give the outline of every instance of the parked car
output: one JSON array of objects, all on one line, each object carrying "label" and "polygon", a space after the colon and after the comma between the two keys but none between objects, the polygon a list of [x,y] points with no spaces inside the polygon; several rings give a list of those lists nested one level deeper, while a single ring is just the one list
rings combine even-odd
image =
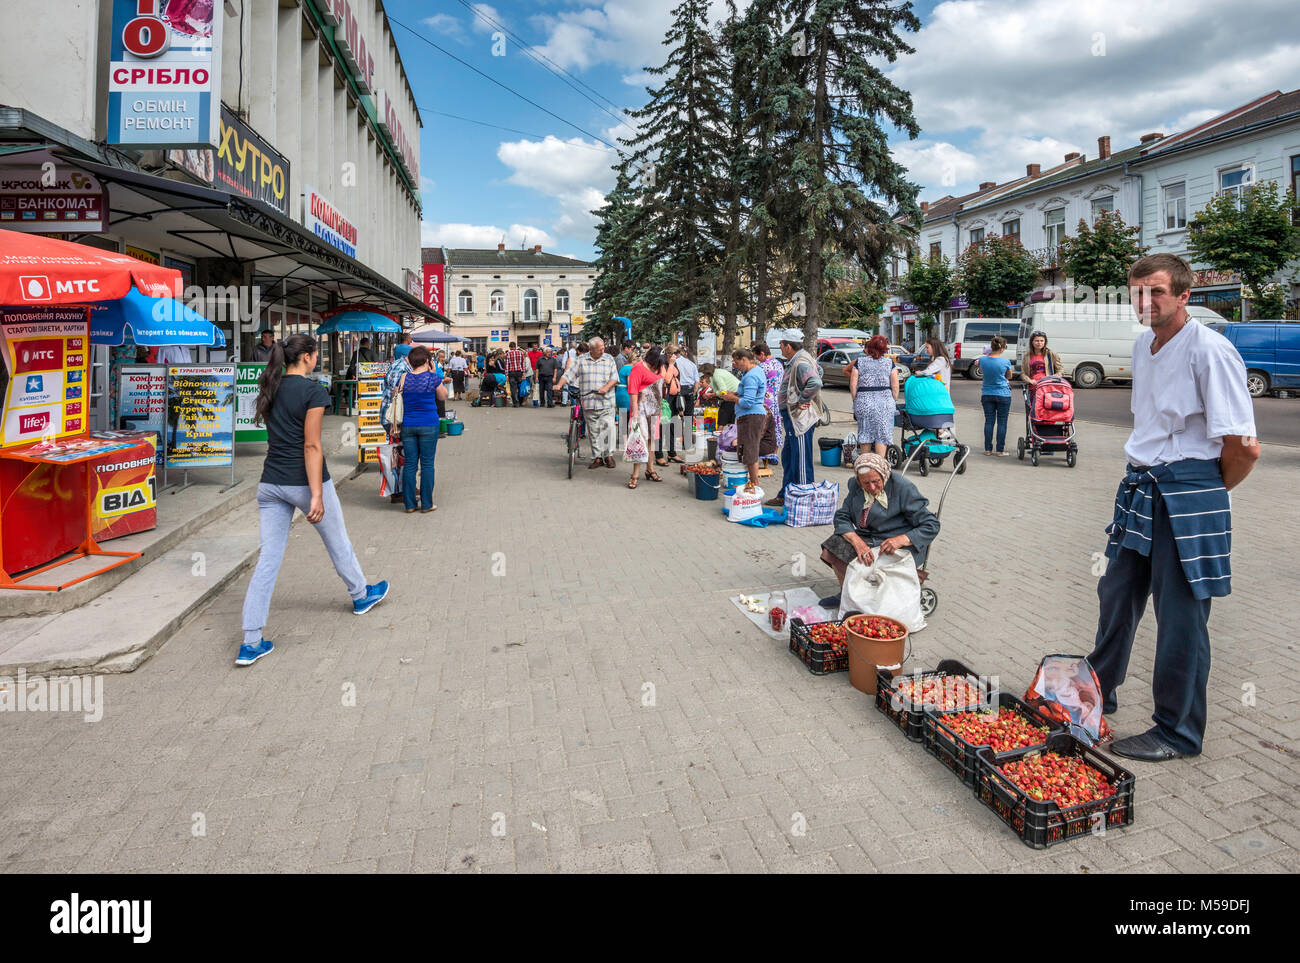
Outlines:
[{"label": "parked car", "polygon": [[[1027,345],[1031,331],[1042,331],[1047,335],[1049,347],[1061,358],[1062,370],[1059,374],[1070,379],[1078,389],[1095,388],[1108,379],[1132,379],[1132,348],[1137,337],[1144,329],[1129,304],[1078,304],[1055,301],[1042,301],[1028,305],[1020,322],[1019,341]],[[1190,318],[1207,323],[1222,322],[1222,316],[1203,306],[1188,306],[1187,311]]]},{"label": "parked car", "polygon": [[822,352],[817,359],[821,370],[822,384],[826,386],[849,387],[848,369],[863,352],[860,346],[853,344],[857,351],[844,347]]},{"label": "parked car", "polygon": [[1300,322],[1253,321],[1249,322],[1217,322],[1209,325],[1229,339],[1240,354],[1247,370],[1247,386],[1252,397],[1258,398],[1278,389],[1300,387]]},{"label": "parked car", "polygon": [[1006,339],[1008,347],[1004,354],[1015,366],[1017,354],[1017,345],[1021,324],[1019,320],[1012,318],[972,318],[957,320],[951,324],[949,339],[946,345],[955,376],[960,373],[971,379],[980,378],[978,360],[996,335],[1000,335]]}]

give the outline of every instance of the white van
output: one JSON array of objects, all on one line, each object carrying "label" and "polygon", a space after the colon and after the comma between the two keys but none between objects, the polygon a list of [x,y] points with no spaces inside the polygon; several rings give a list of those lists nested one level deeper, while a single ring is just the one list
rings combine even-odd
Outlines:
[{"label": "white van", "polygon": [[[1077,388],[1094,388],[1109,379],[1132,379],[1132,346],[1143,328],[1130,304],[1076,304],[1057,301],[1040,301],[1026,306],[1020,325],[1019,338],[1027,353],[1031,331],[1041,331],[1047,336],[1049,348],[1059,355],[1063,370],[1057,373],[1070,379]],[[1191,319],[1205,323],[1223,321],[1222,317],[1204,306],[1187,306],[1187,312]]]},{"label": "white van", "polygon": [[955,374],[960,373],[971,379],[980,378],[978,361],[996,334],[1006,338],[1007,346],[1004,355],[1014,366],[1017,358],[1017,341],[1020,329],[1020,320],[1013,318],[963,318],[951,323],[946,345]]}]

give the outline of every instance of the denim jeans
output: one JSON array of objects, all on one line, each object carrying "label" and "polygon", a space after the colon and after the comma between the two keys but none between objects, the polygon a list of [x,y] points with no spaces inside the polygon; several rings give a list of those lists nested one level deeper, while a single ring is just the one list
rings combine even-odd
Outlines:
[{"label": "denim jeans", "polygon": [[[425,510],[433,507],[433,492],[435,477],[435,458],[440,426],[428,426],[403,426],[401,434],[405,458],[402,480],[404,502],[407,509],[419,508]],[[417,467],[419,471],[419,505],[416,501],[416,485]]]},{"label": "denim jeans", "polygon": [[1009,396],[1005,397],[989,395],[981,395],[981,403],[985,414],[984,431],[984,445],[985,451],[993,451],[993,436],[995,419],[997,427],[997,439],[996,450],[1000,452],[1004,450],[1007,431],[1007,427],[1011,400]]}]

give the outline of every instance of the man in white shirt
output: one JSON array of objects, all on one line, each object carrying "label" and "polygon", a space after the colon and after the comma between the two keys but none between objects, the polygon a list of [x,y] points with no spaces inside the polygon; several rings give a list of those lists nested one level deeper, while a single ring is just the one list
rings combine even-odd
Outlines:
[{"label": "man in white shirt", "polygon": [[1211,599],[1230,593],[1231,505],[1228,493],[1248,475],[1260,453],[1244,364],[1230,341],[1208,327],[1190,320],[1185,310],[1194,276],[1188,263],[1172,254],[1156,254],[1139,259],[1130,270],[1129,286],[1138,320],[1151,329],[1139,335],[1133,350],[1131,406],[1135,424],[1125,448],[1129,470],[1119,487],[1106,552],[1109,563],[1098,585],[1100,615],[1094,650],[1089,658],[1101,684],[1104,713],[1117,710],[1117,688],[1124,680],[1135,632],[1149,597],[1154,596],[1157,634],[1152,685],[1155,725],[1147,732],[1116,741],[1111,747],[1116,754],[1146,761],[1159,761],[1200,754],[1206,722],[1206,693],[1210,663],[1209,619]]},{"label": "man in white shirt", "polygon": [[466,386],[466,374],[468,363],[461,351],[458,351],[447,360],[446,367],[452,378],[454,393],[453,400],[463,400]]}]

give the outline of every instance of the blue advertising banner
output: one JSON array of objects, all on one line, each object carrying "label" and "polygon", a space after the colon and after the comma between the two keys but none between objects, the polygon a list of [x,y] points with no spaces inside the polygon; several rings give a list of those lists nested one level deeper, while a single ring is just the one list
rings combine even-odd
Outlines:
[{"label": "blue advertising banner", "polygon": [[233,465],[234,415],[236,392],[236,365],[185,366],[169,366],[167,374],[165,439],[166,467],[173,468],[221,467]]},{"label": "blue advertising banner", "polygon": [[220,40],[224,8],[211,0],[113,0],[108,70],[108,143],[166,148],[218,147],[220,140]]}]

